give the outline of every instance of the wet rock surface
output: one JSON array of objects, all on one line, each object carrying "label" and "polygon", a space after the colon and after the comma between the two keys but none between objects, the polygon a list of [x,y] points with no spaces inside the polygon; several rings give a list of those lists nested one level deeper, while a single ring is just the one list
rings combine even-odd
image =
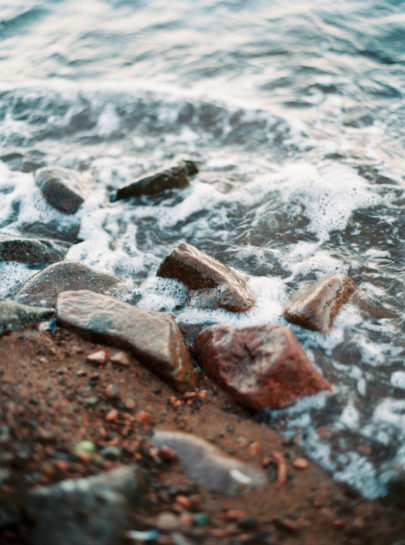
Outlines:
[{"label": "wet rock surface", "polygon": [[187,160],[177,165],[152,175],[137,180],[128,185],[121,188],[115,194],[114,200],[127,199],[133,197],[138,197],[144,195],[156,195],[170,189],[180,189],[190,186],[189,176],[196,174],[199,170],[195,162]]},{"label": "wet rock surface", "polygon": [[326,333],[332,328],[335,319],[342,306],[347,302],[356,289],[355,284],[346,275],[340,274],[325,277],[316,282],[307,284],[298,289],[289,302],[284,310],[284,315],[287,321],[309,329]]},{"label": "wet rock surface", "polygon": [[85,177],[81,174],[73,170],[60,167],[43,167],[35,172],[35,181],[47,202],[54,208],[65,214],[75,214],[85,200],[87,195],[87,187],[88,183]]},{"label": "wet rock surface", "polygon": [[193,350],[199,364],[210,378],[220,385],[240,404],[254,410],[260,410],[266,408],[279,408],[291,405],[301,398],[324,391],[330,391],[331,387],[309,360],[294,334],[288,327],[268,325],[238,328],[215,325],[203,330],[194,341]]},{"label": "wet rock surface", "polygon": [[253,296],[246,287],[248,276],[224,264],[187,243],[180,243],[171,250],[158,269],[157,276],[176,279],[182,282],[189,290],[193,290],[189,295],[190,304],[212,308],[220,307],[233,312],[245,312],[255,304]]},{"label": "wet rock surface", "polygon": [[227,496],[234,496],[245,491],[265,488],[267,480],[265,473],[251,466],[223,453],[216,447],[204,440],[190,434],[160,430],[156,430],[152,438],[152,443],[160,448],[168,447],[176,453],[180,461],[181,466],[191,478],[211,492]]},{"label": "wet rock surface", "polygon": [[13,301],[5,299],[0,299],[0,335],[8,331],[17,331],[51,317],[54,315],[54,311],[50,309],[19,304]]},{"label": "wet rock surface", "polygon": [[35,489],[27,496],[26,506],[34,517],[34,526],[28,537],[28,543],[35,545],[109,545],[115,545],[121,542],[123,535],[129,524],[128,512],[131,505],[141,503],[143,495],[143,478],[138,468],[127,466],[86,478],[66,480],[49,486]]},{"label": "wet rock surface", "polygon": [[15,298],[16,301],[21,303],[55,308],[57,295],[63,291],[88,289],[95,292],[116,295],[125,294],[127,288],[125,282],[118,277],[111,274],[95,270],[83,264],[72,261],[63,261],[49,266],[33,276],[17,291]]},{"label": "wet rock surface", "polygon": [[65,242],[40,238],[31,238],[5,235],[0,233],[0,261],[14,261],[31,265],[46,265],[63,260],[71,244]]},{"label": "wet rock surface", "polygon": [[172,315],[144,310],[120,301],[111,297],[95,294],[89,291],[73,291],[60,294],[57,301],[57,318],[60,323],[75,330],[99,340],[129,349],[139,359],[153,371],[178,390],[182,391],[195,388],[197,384],[197,373],[192,363],[182,336]]}]

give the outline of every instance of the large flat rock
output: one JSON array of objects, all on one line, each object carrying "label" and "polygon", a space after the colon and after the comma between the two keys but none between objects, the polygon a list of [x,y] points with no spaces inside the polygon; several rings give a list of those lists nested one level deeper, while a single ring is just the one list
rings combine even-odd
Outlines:
[{"label": "large flat rock", "polygon": [[87,289],[94,292],[115,295],[125,294],[127,290],[126,283],[121,279],[114,275],[96,270],[78,262],[70,261],[63,261],[49,266],[33,276],[18,290],[14,299],[19,303],[55,308],[57,295],[62,292],[66,291]]},{"label": "large flat rock", "polygon": [[187,243],[180,243],[171,250],[158,269],[157,276],[178,279],[191,291],[189,300],[193,305],[211,308],[216,308],[220,307],[233,312],[245,312],[256,302],[247,287],[248,276],[212,257]]},{"label": "large flat rock", "polygon": [[277,409],[291,405],[301,398],[324,391],[331,391],[331,386],[313,366],[294,334],[288,327],[267,325],[239,328],[214,325],[203,330],[194,341],[193,348],[197,361],[206,373],[211,378],[232,396],[241,405],[254,410],[269,408]]},{"label": "large flat rock", "polygon": [[0,234],[0,261],[18,262],[33,265],[46,265],[63,260],[67,252],[71,245],[66,242],[40,238],[33,238],[16,236],[12,236],[4,234]]},{"label": "large flat rock", "polygon": [[60,294],[57,301],[57,318],[62,325],[72,328],[81,333],[101,341],[123,347],[131,351],[144,364],[175,388],[181,391],[193,389],[197,386],[197,373],[192,363],[183,338],[172,315],[167,313],[162,313],[147,311],[123,302],[111,297],[93,293],[89,291],[71,291]]},{"label": "large flat rock", "polygon": [[24,328],[35,324],[41,321],[49,318],[55,314],[53,310],[45,308],[23,305],[7,299],[0,299],[0,335],[8,331],[18,331]]},{"label": "large flat rock", "polygon": [[342,274],[330,275],[315,282],[303,285],[293,296],[284,310],[284,315],[287,321],[291,323],[297,324],[305,328],[326,333],[332,328],[335,319],[342,306],[347,302],[356,289],[355,285],[350,278]]},{"label": "large flat rock", "polygon": [[88,192],[88,181],[82,174],[73,170],[61,167],[43,167],[35,172],[35,181],[47,202],[54,208],[65,214],[75,214],[85,200]]}]

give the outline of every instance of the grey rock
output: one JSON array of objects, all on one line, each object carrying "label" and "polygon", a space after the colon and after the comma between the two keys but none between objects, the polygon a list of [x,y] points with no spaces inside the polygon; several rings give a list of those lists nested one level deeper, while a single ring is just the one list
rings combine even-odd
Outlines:
[{"label": "grey rock", "polygon": [[71,244],[65,242],[45,239],[11,236],[0,233],[0,260],[7,261],[12,261],[34,265],[46,265],[63,260]]},{"label": "grey rock", "polygon": [[87,188],[88,182],[83,175],[73,170],[60,167],[44,167],[36,171],[35,176],[35,181],[47,202],[54,208],[65,214],[74,214],[83,203],[87,195]]},{"label": "grey rock", "polygon": [[122,454],[122,448],[118,446],[112,446],[110,445],[101,450],[100,454],[106,459],[111,460],[116,460],[120,458]]},{"label": "grey rock", "polygon": [[52,309],[23,305],[7,299],[0,299],[0,335],[7,331],[18,331],[28,326],[33,325],[54,315],[55,313]]}]

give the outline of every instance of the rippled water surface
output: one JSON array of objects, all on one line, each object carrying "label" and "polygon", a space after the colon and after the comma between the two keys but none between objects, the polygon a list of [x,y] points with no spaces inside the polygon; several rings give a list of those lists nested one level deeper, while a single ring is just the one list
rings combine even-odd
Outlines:
[{"label": "rippled water surface", "polygon": [[[291,410],[265,414],[264,418],[290,436],[297,434],[305,451],[339,479],[349,483],[370,498],[383,495],[405,475],[405,341],[404,337],[405,141],[405,1],[309,1],[164,0],[46,0],[35,2],[3,0],[0,7],[0,230],[7,233],[48,233],[75,240],[68,257],[130,279],[139,304],[147,308],[171,310],[182,323],[226,323],[240,326],[263,323],[283,323],[282,306],[301,282],[333,272],[349,273],[370,302],[366,309],[349,302],[339,316],[331,333],[324,335],[292,327],[311,358],[336,389],[333,395],[304,401]],[[184,306],[184,291],[175,281],[154,278],[158,265],[169,249],[183,240],[248,273],[257,304],[250,312],[239,316],[223,311],[210,311]],[[110,203],[111,193],[134,178],[184,158],[197,159],[201,169],[190,188],[166,198]],[[33,183],[33,170],[47,164],[70,167],[87,173],[92,195],[76,215],[67,217],[50,208]],[[10,296],[35,270],[11,263],[0,264],[0,295]]]}]

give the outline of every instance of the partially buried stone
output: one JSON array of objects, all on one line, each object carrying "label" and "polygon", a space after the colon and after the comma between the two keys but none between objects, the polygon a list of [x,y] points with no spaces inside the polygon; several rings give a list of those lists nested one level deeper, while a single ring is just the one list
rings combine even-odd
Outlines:
[{"label": "partially buried stone", "polygon": [[263,472],[237,459],[224,454],[220,450],[204,440],[190,434],[157,430],[152,437],[151,442],[159,448],[166,446],[174,450],[178,457],[181,466],[192,479],[213,493],[229,496],[234,496],[244,491],[264,488],[267,483],[267,477]]},{"label": "partially buried stone", "polygon": [[61,292],[71,290],[81,290],[86,289],[100,293],[106,293],[117,296],[124,295],[127,289],[125,282],[121,279],[111,274],[98,271],[78,262],[70,261],[63,261],[49,266],[31,277],[17,292],[15,300],[21,303],[30,304],[55,308],[57,295]]},{"label": "partially buried stone", "polygon": [[25,501],[25,508],[32,515],[34,523],[27,539],[31,545],[115,545],[121,542],[122,536],[129,524],[128,516],[131,505],[141,505],[145,491],[144,480],[139,468],[127,466],[94,476],[73,480],[68,480],[45,487],[37,488],[27,494]]},{"label": "partially buried stone", "polygon": [[0,335],[8,331],[17,331],[34,324],[47,319],[54,315],[55,313],[52,309],[23,305],[7,299],[0,299]]},{"label": "partially buried stone", "polygon": [[35,181],[47,202],[54,208],[65,214],[74,214],[83,203],[87,195],[87,189],[88,181],[82,174],[70,169],[59,167],[44,167],[36,171],[35,176]]},{"label": "partially buried stone", "polygon": [[158,269],[157,276],[177,279],[192,291],[188,301],[195,305],[211,308],[216,308],[220,307],[233,312],[245,312],[256,302],[247,287],[248,276],[221,262],[187,243],[180,243],[170,251]]},{"label": "partially buried stone", "polygon": [[216,325],[204,329],[194,341],[193,348],[197,360],[205,372],[240,404],[254,410],[260,410],[268,407],[275,409],[291,405],[301,398],[324,391],[330,391],[331,387],[310,362],[294,334],[288,327],[267,325],[239,328]]},{"label": "partially buried stone", "polygon": [[284,315],[287,321],[301,326],[308,329],[318,331],[325,333],[330,330],[337,315],[341,308],[349,299],[356,289],[355,285],[350,278],[342,274],[330,275],[315,282],[303,285],[293,296],[287,305],[284,311]]},{"label": "partially buried stone", "polygon": [[117,299],[83,290],[65,292],[59,295],[57,303],[57,318],[60,323],[96,340],[117,345],[129,350],[144,364],[175,388],[181,391],[193,389],[197,386],[197,373],[193,365],[181,334],[172,315],[167,313],[162,313],[147,311],[123,302]]},{"label": "partially buried stone", "polygon": [[33,265],[45,265],[63,260],[70,246],[67,242],[52,240],[41,238],[30,238],[0,234],[0,260],[4,261],[17,262]]},{"label": "partially buried stone", "polygon": [[190,186],[189,176],[198,172],[198,168],[195,162],[189,161],[183,161],[178,165],[172,167],[150,176],[145,177],[134,182],[117,190],[114,200],[127,199],[133,197],[145,195],[156,195],[168,189],[180,189]]}]

